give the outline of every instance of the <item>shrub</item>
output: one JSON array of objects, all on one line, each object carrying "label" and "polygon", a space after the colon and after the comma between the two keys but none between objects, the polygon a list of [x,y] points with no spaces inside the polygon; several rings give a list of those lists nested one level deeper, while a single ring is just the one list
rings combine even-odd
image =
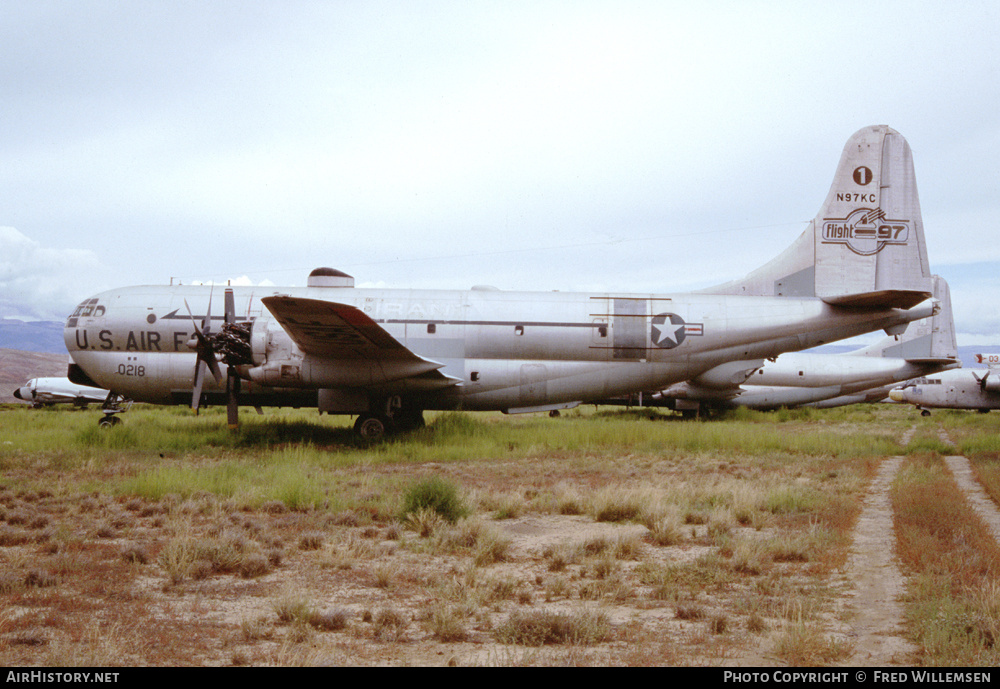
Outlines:
[{"label": "shrub", "polygon": [[299,541],[299,548],[302,550],[317,550],[323,547],[324,535],[319,532],[314,531],[301,534]]},{"label": "shrub", "polygon": [[402,614],[395,610],[391,609],[383,609],[377,613],[373,621],[375,638],[379,640],[397,642],[403,640],[405,636],[405,632],[408,622]]},{"label": "shrub", "polygon": [[404,496],[403,517],[423,509],[433,510],[448,521],[454,523],[467,514],[467,509],[458,494],[458,490],[455,484],[440,477],[435,476],[421,481],[410,487]]},{"label": "shrub", "polygon": [[421,508],[407,515],[406,520],[407,525],[411,527],[422,537],[429,537],[447,522],[434,510],[427,508]]},{"label": "shrub", "polygon": [[302,621],[307,621],[314,613],[312,605],[306,598],[291,592],[284,592],[278,600],[273,603],[273,608],[280,623],[285,624],[290,624]]},{"label": "shrub", "polygon": [[121,553],[122,558],[127,562],[139,564],[146,564],[150,561],[150,557],[146,549],[141,546],[135,545],[129,545]]},{"label": "shrub", "polygon": [[253,553],[246,556],[242,561],[238,567],[238,573],[243,578],[253,578],[265,575],[270,571],[269,559],[264,555],[257,553]]},{"label": "shrub", "polygon": [[445,605],[437,605],[430,614],[427,626],[433,636],[439,641],[448,643],[466,641],[468,634],[460,614],[454,607]]},{"label": "shrub", "polygon": [[322,612],[315,611],[308,615],[308,623],[313,627],[322,631],[335,631],[345,629],[351,613],[345,609],[339,608],[330,611]]},{"label": "shrub", "polygon": [[570,615],[541,611],[522,612],[516,611],[497,629],[496,636],[499,643],[539,646],[545,644],[580,643],[595,643],[607,639],[610,633],[610,623],[604,614],[583,613]]}]

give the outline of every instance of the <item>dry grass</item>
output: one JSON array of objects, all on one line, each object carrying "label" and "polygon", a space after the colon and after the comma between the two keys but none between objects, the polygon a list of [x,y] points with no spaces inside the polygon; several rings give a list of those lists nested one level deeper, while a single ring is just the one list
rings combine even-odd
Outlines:
[{"label": "dry grass", "polygon": [[899,555],[912,576],[907,610],[914,636],[923,649],[921,662],[931,665],[996,665],[1000,660],[1000,647],[995,643],[1000,636],[998,591],[1000,587],[1000,547],[973,511],[939,459],[925,456],[913,460],[893,486],[893,503],[897,514],[896,527]]},{"label": "dry grass", "polygon": [[557,613],[546,611],[516,611],[500,624],[495,633],[497,639],[500,643],[533,646],[548,644],[592,644],[607,640],[612,626],[605,615],[586,611],[567,613]]},{"label": "dry grass", "polygon": [[780,634],[774,649],[775,655],[790,666],[805,666],[828,665],[847,660],[853,652],[853,647],[847,642],[826,635],[814,625],[799,620],[791,624]]},{"label": "dry grass", "polygon": [[[870,423],[848,415],[758,416],[714,424],[566,414],[562,419],[461,415],[386,446],[355,448],[349,432],[297,420],[294,427],[268,426],[233,439],[211,430],[212,410],[197,419],[176,410],[148,411],[121,444],[80,430],[48,439],[29,430],[25,447],[0,447],[0,614],[0,661],[7,665],[62,664],[236,665],[315,664],[374,665],[667,665],[772,662],[778,637],[784,663],[835,663],[845,649],[818,626],[834,607],[828,577],[844,559],[857,508],[878,455],[858,447],[881,447],[900,422],[896,409]],[[452,521],[429,507],[404,513],[404,496],[421,476],[440,476],[469,515]],[[818,635],[810,639],[788,608],[791,600]],[[971,603],[976,611],[996,611],[995,595]],[[967,620],[982,627],[989,614]],[[848,452],[833,437],[852,442]],[[303,427],[307,443],[293,437]]]}]

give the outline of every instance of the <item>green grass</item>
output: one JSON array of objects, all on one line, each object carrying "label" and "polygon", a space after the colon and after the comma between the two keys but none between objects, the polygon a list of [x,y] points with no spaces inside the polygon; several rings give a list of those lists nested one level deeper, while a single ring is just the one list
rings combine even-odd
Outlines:
[{"label": "green grass", "polygon": [[[429,413],[426,428],[377,444],[368,446],[355,440],[349,417],[318,416],[314,410],[268,410],[264,416],[244,412],[238,432],[226,429],[224,408],[208,408],[196,417],[188,408],[135,405],[113,429],[98,429],[99,411],[37,411],[21,407],[0,411],[0,469],[10,472],[26,466],[44,473],[47,488],[57,485],[72,468],[76,483],[65,490],[93,490],[158,499],[170,494],[189,496],[203,490],[253,508],[278,499],[292,509],[358,510],[374,515],[398,515],[408,476],[358,480],[358,470],[377,465],[451,464],[526,459],[534,461],[573,461],[577,466],[642,468],[665,462],[702,463],[718,475],[716,463],[736,481],[770,473],[784,475],[768,497],[754,496],[752,512],[763,503],[775,514],[809,509],[810,489],[798,488],[796,482],[817,479],[815,460],[836,466],[905,451],[895,440],[914,417],[906,409],[857,407],[818,413],[808,410],[769,414],[742,410],[715,421],[689,421],[653,410],[574,410],[555,420],[543,415],[506,416],[490,413]],[[730,505],[742,524],[751,516],[729,484],[684,486],[685,512],[710,512],[718,502]],[[610,505],[600,519],[640,519],[643,503]],[[559,500],[549,492],[523,507],[538,509],[541,499]],[[579,500],[576,510],[588,510],[586,502]],[[875,413],[880,422],[868,423]]]}]

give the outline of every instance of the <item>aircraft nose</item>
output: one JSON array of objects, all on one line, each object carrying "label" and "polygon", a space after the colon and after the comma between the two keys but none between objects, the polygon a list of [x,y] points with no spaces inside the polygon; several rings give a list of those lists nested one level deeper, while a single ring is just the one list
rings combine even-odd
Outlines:
[{"label": "aircraft nose", "polygon": [[905,402],[905,391],[900,389],[895,389],[890,391],[889,396],[893,401],[898,402]]},{"label": "aircraft nose", "polygon": [[26,399],[22,394],[22,392],[21,392],[23,388],[19,388],[14,390],[13,395],[15,398],[23,400]]}]

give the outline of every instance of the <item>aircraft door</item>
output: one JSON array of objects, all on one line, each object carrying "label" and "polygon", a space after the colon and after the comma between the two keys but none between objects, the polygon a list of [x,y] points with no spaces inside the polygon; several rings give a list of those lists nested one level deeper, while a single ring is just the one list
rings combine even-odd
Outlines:
[{"label": "aircraft door", "polygon": [[547,397],[547,367],[543,364],[525,364],[520,367],[520,385],[518,401],[519,406],[531,406],[545,404]]},{"label": "aircraft door", "polygon": [[613,298],[613,360],[624,360],[645,359],[647,355],[648,323],[648,299],[642,298]]}]

